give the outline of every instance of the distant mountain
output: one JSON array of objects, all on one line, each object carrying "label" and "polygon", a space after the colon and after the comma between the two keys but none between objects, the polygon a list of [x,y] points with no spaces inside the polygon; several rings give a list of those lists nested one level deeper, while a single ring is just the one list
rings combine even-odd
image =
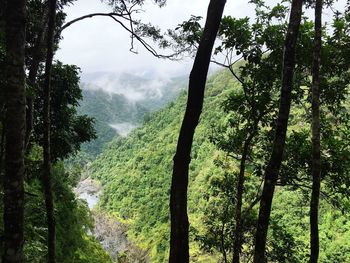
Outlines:
[{"label": "distant mountain", "polygon": [[95,90],[102,89],[107,92],[122,95],[129,101],[133,102],[137,102],[142,105],[151,110],[159,109],[171,100],[177,97],[179,90],[183,87],[186,82],[186,78],[184,76],[172,78],[156,77],[145,77],[148,75],[141,75],[126,73],[119,73],[97,72],[96,73],[86,74],[82,76],[82,82],[84,86],[84,89]]},{"label": "distant mountain", "polygon": [[95,156],[100,153],[104,145],[111,140],[114,136],[119,135],[126,136],[131,129],[127,127],[136,127],[143,120],[144,116],[148,111],[146,108],[139,104],[134,102],[130,102],[124,95],[109,93],[101,89],[92,90],[90,89],[84,89],[84,85],[82,85],[83,89],[83,99],[78,110],[80,114],[86,114],[95,118],[95,128],[97,132],[97,139],[91,142],[83,144],[81,148],[83,152],[85,152],[92,156]]},{"label": "distant mountain", "polygon": [[81,86],[83,90],[83,99],[78,110],[80,114],[86,114],[95,118],[95,126],[98,138],[91,142],[87,143],[82,146],[82,151],[89,154],[91,156],[95,156],[100,153],[106,143],[110,141],[116,136],[125,136],[142,122],[145,116],[152,112],[161,108],[168,103],[176,98],[186,82],[186,77],[167,78],[151,78],[125,73],[118,73],[97,72],[82,75]]}]

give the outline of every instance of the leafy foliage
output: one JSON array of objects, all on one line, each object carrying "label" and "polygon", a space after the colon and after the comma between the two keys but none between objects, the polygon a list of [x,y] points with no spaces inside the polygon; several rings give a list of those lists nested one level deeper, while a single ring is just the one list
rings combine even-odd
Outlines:
[{"label": "leafy foliage", "polygon": [[[71,154],[76,153],[80,148],[81,143],[89,141],[95,137],[95,132],[93,128],[93,119],[85,115],[78,115],[77,108],[79,104],[79,100],[82,99],[82,92],[79,86],[79,70],[76,66],[64,65],[60,62],[53,65],[51,87],[52,85],[51,100],[51,125],[52,159],[55,160],[67,158]],[[41,91],[36,97],[35,104],[35,116],[39,116],[35,119],[34,128],[34,136],[36,141],[41,141],[42,139],[43,122],[42,117],[43,104]],[[39,83],[42,83],[44,77],[42,74],[39,78]]]},{"label": "leafy foliage", "polygon": [[[53,190],[55,194],[55,209],[57,232],[57,245],[56,249],[58,262],[74,262],[87,263],[98,262],[103,263],[112,262],[110,258],[93,237],[87,234],[87,231],[93,227],[93,221],[91,215],[86,203],[77,199],[72,190],[80,176],[80,169],[73,171],[67,172],[62,162],[56,164],[53,170]],[[34,145],[31,149],[26,161],[27,165],[27,175],[25,187],[26,196],[25,197],[25,238],[24,254],[26,262],[36,262],[40,263],[46,261],[47,253],[47,233],[46,214],[42,186],[37,174],[41,174],[41,161],[42,151],[39,146]],[[0,215],[4,212],[1,204],[0,209]],[[1,223],[0,233],[1,238],[3,231]]]}]

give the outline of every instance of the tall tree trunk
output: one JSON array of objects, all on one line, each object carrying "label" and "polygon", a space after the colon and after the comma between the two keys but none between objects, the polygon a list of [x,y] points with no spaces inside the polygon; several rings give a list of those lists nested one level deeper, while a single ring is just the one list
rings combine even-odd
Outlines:
[{"label": "tall tree trunk", "polygon": [[4,161],[5,145],[5,135],[6,131],[5,122],[4,118],[2,118],[1,123],[1,130],[0,147],[0,178],[2,181]]},{"label": "tall tree trunk", "polygon": [[43,118],[44,122],[43,151],[43,157],[44,161],[43,166],[43,183],[45,195],[45,200],[47,216],[48,234],[48,262],[53,263],[56,261],[55,258],[55,228],[54,205],[52,189],[51,159],[50,146],[50,103],[51,77],[51,73],[53,57],[54,52],[53,47],[55,26],[56,8],[56,0],[49,0],[49,17],[47,39],[47,54],[46,59],[45,70],[44,93],[44,103]]},{"label": "tall tree trunk", "polygon": [[[32,56],[32,60],[29,69],[28,79],[28,83],[33,90],[36,86],[36,80],[40,63],[44,58],[42,50],[43,44],[45,37],[45,31],[47,30],[48,16],[47,12],[44,12],[42,17],[41,26],[38,32],[36,40],[33,49]],[[25,145],[25,149],[27,152],[33,127],[33,112],[34,106],[33,95],[29,94],[26,98],[27,103],[26,116],[26,124]],[[46,8],[44,6],[44,11]]]},{"label": "tall tree trunk", "polygon": [[246,162],[248,157],[250,145],[253,138],[255,132],[252,132],[247,138],[244,143],[242,155],[240,163],[240,170],[237,185],[236,207],[235,208],[235,219],[236,223],[234,233],[233,261],[231,262],[236,263],[240,263],[240,256],[242,244],[242,212],[243,194],[244,190],[245,172]]},{"label": "tall tree trunk", "polygon": [[170,203],[171,221],[170,253],[169,258],[169,263],[185,263],[189,262],[189,239],[188,235],[189,225],[187,211],[187,198],[188,178],[191,149],[195,130],[199,120],[203,105],[205,85],[212,51],[220,23],[226,0],[211,0],[209,4],[206,21],[202,38],[201,38],[189,80],[189,85],[187,105],[178,140],[176,152],[173,159],[174,163],[172,178]]},{"label": "tall tree trunk", "polygon": [[321,158],[320,149],[320,67],[321,47],[322,19],[322,0],[316,0],[315,13],[315,25],[314,48],[313,58],[312,81],[312,176],[313,180],[312,189],[310,209],[310,246],[311,248],[310,263],[317,263],[319,254],[319,242],[318,219],[318,213],[320,189]]},{"label": "tall tree trunk", "polygon": [[6,130],[5,155],[4,195],[4,248],[3,263],[23,262],[23,233],[24,211],[24,188],[23,184],[24,176],[24,144],[25,122],[25,80],[24,61],[25,39],[25,20],[26,16],[25,11],[26,0],[12,0],[7,2],[5,15],[6,23],[6,79],[5,84],[6,108],[6,118],[5,122]]},{"label": "tall tree trunk", "polygon": [[297,38],[301,21],[302,7],[303,0],[293,0],[291,10],[289,24],[286,36],[285,43],[283,61],[282,83],[279,110],[276,127],[271,156],[266,168],[265,173],[264,187],[262,192],[255,242],[254,263],[265,262],[265,254],[266,240],[268,228],[272,202],[275,186],[277,182],[278,176],[283,154],[291,103],[291,93],[292,89],[295,63],[295,54]]}]

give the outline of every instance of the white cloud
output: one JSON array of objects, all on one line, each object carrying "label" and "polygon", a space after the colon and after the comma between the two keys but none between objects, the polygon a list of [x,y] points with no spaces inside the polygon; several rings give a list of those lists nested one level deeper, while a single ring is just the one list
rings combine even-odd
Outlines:
[{"label": "white cloud", "polygon": [[[57,53],[56,57],[65,63],[74,64],[80,66],[84,72],[109,71],[119,72],[124,71],[132,72],[138,74],[146,69],[156,70],[158,74],[167,75],[177,73],[188,73],[191,67],[191,61],[172,62],[155,58],[139,45],[137,47],[139,54],[137,55],[129,52],[130,44],[130,38],[127,32],[112,20],[106,17],[96,17],[84,20],[69,27],[63,31],[63,39],[60,45],[60,49]],[[178,24],[187,19],[192,15],[199,15],[205,17],[207,7],[209,0],[168,0],[167,5],[161,9],[153,5],[147,4],[143,7],[147,10],[139,16],[144,22],[149,21],[161,27],[162,29],[173,28]],[[97,0],[78,0],[74,5],[67,8],[67,21],[88,13],[101,12],[110,12],[109,7]],[[225,14],[237,17],[253,16],[254,12],[254,6],[243,0],[228,0],[225,9]],[[329,20],[332,12],[325,10],[325,18]],[[340,7],[344,5],[345,0],[340,0],[337,6]],[[270,0],[267,2],[275,3],[275,1]]]},{"label": "white cloud", "polygon": [[[63,31],[63,39],[60,45],[60,49],[57,53],[56,58],[66,63],[75,64],[81,67],[84,72],[107,71],[129,71],[138,72],[148,68],[167,74],[176,72],[180,73],[184,73],[190,70],[191,63],[190,59],[180,62],[172,62],[155,58],[150,54],[140,45],[136,46],[139,54],[134,54],[129,52],[130,44],[130,38],[127,32],[112,20],[106,17],[96,17],[84,20],[72,25]],[[167,5],[161,9],[152,4],[145,5],[146,11],[139,16],[144,21],[148,21],[160,26],[162,29],[173,28],[178,24],[187,19],[192,15],[199,15],[205,17],[208,1],[200,0],[168,0]],[[110,12],[109,7],[97,0],[78,0],[74,5],[66,8],[67,16],[67,21],[89,13],[100,12]],[[249,10],[244,3],[244,1],[228,1],[225,13],[238,16],[249,13]]]},{"label": "white cloud", "polygon": [[[116,94],[123,95],[129,102],[133,103],[151,99],[158,100],[164,97],[165,88],[169,85],[171,80],[169,78],[165,78],[157,74],[153,75],[140,71],[140,74],[116,73],[105,72],[101,72],[89,74],[83,74],[82,79],[81,79],[84,84],[84,89],[98,90],[101,89],[111,94]],[[127,81],[129,80],[135,80],[133,81]]]}]

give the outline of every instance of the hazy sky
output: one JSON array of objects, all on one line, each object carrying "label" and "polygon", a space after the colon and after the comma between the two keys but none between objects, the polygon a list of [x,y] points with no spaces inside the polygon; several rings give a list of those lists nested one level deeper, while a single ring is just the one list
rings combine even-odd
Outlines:
[{"label": "hazy sky", "polygon": [[[176,72],[183,73],[184,70],[189,70],[191,62],[173,62],[157,59],[148,53],[141,45],[137,45],[138,55],[129,52],[130,44],[130,37],[118,24],[108,17],[95,17],[93,18],[84,20],[69,27],[63,31],[63,39],[60,44],[60,49],[57,53],[55,58],[60,60],[65,63],[79,65],[84,73],[99,71],[132,71],[141,74],[146,69],[156,71],[160,74],[166,74]],[[164,8],[159,8],[153,5],[145,5],[145,11],[141,16],[144,22],[150,21],[164,29],[173,28],[183,21],[188,19],[192,15],[199,15],[205,17],[207,6],[209,1],[205,0],[168,0],[167,4]],[[75,4],[65,9],[68,15],[66,21],[70,20],[89,13],[100,12],[111,12],[110,8],[99,0],[78,0]],[[225,13],[239,17],[245,16],[253,13],[253,7],[247,8],[247,1],[239,0],[232,1],[228,0],[226,6]]]},{"label": "hazy sky", "polygon": [[[191,65],[190,61],[173,62],[157,59],[151,55],[140,45],[138,45],[138,55],[129,52],[130,44],[130,38],[126,31],[121,28],[118,24],[108,17],[95,17],[93,18],[84,20],[72,25],[62,32],[64,38],[60,45],[60,49],[57,53],[55,58],[60,60],[65,63],[78,65],[85,73],[101,71],[109,71],[116,72],[127,71],[139,74],[146,70],[155,71],[159,74],[180,73],[184,73],[189,70]],[[151,22],[159,26],[164,29],[173,28],[183,21],[188,19],[192,15],[199,15],[205,17],[207,7],[209,0],[168,0],[166,6],[162,8],[155,7],[154,5],[145,5],[145,12],[140,16],[144,22]],[[97,12],[111,12],[110,8],[99,0],[79,0],[73,5],[66,9],[67,15],[67,21],[86,14]],[[228,0],[225,9],[225,14],[237,17],[252,16],[254,5],[248,4],[248,0]],[[331,17],[326,12],[326,16]]]}]

